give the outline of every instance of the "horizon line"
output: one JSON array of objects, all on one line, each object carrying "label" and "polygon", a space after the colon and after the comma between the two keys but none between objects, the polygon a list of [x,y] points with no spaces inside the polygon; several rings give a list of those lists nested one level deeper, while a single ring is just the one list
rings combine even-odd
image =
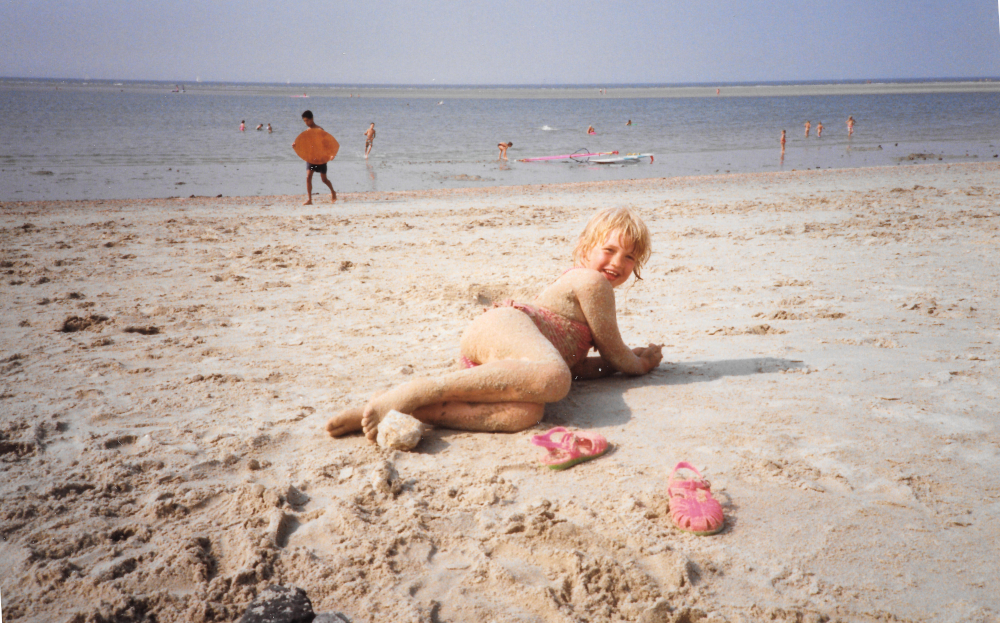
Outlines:
[{"label": "horizon line", "polygon": [[513,88],[593,88],[597,89],[628,88],[740,87],[783,84],[808,84],[813,85],[836,84],[869,84],[892,83],[979,82],[1000,81],[1000,76],[934,77],[905,78],[895,77],[832,79],[765,80],[734,82],[683,82],[661,83],[646,82],[626,83],[347,83],[211,80],[191,80],[136,78],[90,78],[15,76],[0,76],[0,81],[23,81],[32,80],[43,81],[100,82],[139,82],[173,84],[211,84],[343,88],[467,88],[490,89]]}]

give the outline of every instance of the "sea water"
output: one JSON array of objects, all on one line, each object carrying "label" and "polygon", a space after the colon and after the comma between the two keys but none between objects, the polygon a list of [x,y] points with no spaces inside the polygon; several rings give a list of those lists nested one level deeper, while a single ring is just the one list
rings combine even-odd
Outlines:
[{"label": "sea water", "polygon": [[[456,88],[208,84],[0,79],[0,201],[20,200],[272,195],[304,193],[305,166],[290,147],[304,127],[300,113],[311,108],[317,123],[337,138],[342,147],[328,174],[338,192],[387,191],[576,182],[734,173],[992,160],[1000,149],[1000,83],[851,85],[725,85],[717,96],[714,87],[478,87]],[[517,162],[522,158],[578,152],[654,153],[654,161],[625,165],[603,165],[586,162]],[[377,134],[370,158],[364,159],[365,131],[374,120]],[[513,142],[508,162],[497,161],[497,142]],[[787,131],[787,148],[782,159],[779,141],[782,128]],[[854,136],[847,137],[847,116],[856,119]],[[271,123],[274,132],[256,131],[256,125]],[[810,137],[804,138],[804,121],[812,122]],[[815,135],[818,122],[826,126],[821,139]],[[314,192],[326,190],[314,177]]]}]

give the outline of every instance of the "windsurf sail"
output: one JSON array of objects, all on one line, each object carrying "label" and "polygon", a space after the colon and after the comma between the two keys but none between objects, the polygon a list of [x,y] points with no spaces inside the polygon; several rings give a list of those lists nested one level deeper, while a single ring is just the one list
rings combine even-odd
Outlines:
[{"label": "windsurf sail", "polygon": [[584,159],[589,159],[590,157],[610,155],[617,155],[619,151],[607,152],[598,152],[590,153],[587,149],[582,149],[572,154],[529,158],[517,160],[521,162],[550,161],[551,160]]}]

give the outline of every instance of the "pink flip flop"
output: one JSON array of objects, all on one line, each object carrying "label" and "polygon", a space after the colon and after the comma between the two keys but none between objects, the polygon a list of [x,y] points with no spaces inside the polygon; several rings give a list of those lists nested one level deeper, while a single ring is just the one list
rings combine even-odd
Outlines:
[{"label": "pink flip flop", "polygon": [[[547,449],[548,453],[540,458],[541,462],[554,470],[563,470],[582,462],[594,459],[604,454],[608,448],[608,443],[605,437],[597,433],[587,432],[571,432],[563,427],[556,427],[542,435],[532,436],[532,443]],[[552,437],[557,434],[561,436],[558,441],[554,441]]]},{"label": "pink flip flop", "polygon": [[[671,473],[668,483],[669,508],[672,521],[680,529],[701,536],[716,534],[724,528],[724,516],[722,508],[718,501],[712,496],[709,483],[705,481],[696,468],[687,462],[679,462]],[[683,468],[695,473],[696,478],[687,480],[675,479],[675,474]]]}]

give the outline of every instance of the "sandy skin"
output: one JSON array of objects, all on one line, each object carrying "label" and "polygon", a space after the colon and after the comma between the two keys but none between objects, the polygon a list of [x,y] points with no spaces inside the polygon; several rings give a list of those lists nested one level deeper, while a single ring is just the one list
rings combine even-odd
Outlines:
[{"label": "sandy skin", "polygon": [[589,326],[600,355],[568,363],[523,312],[510,308],[491,309],[475,319],[461,338],[461,355],[482,365],[429,378],[414,380],[374,397],[363,409],[349,408],[332,417],[326,425],[327,432],[334,437],[361,429],[369,440],[374,442],[379,421],[392,409],[410,414],[425,423],[448,428],[475,431],[514,432],[526,429],[542,419],[545,403],[559,401],[567,395],[573,378],[587,379],[608,376],[617,371],[633,375],[643,375],[657,367],[662,359],[661,346],[655,345],[630,349],[622,340],[616,321],[614,290],[632,276],[635,263],[631,246],[624,243],[619,232],[613,232],[603,244],[587,252],[579,268],[565,273],[537,297],[532,304]]}]

